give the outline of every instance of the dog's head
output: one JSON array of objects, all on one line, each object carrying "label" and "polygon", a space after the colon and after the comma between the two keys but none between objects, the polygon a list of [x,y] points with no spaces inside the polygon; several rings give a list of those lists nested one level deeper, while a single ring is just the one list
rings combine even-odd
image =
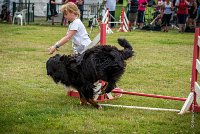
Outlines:
[{"label": "dog's head", "polygon": [[66,78],[67,75],[66,74],[67,72],[64,64],[62,60],[61,59],[61,55],[57,54],[54,56],[49,58],[47,62],[46,63],[47,75],[51,76],[53,79],[55,83],[62,82],[64,85],[63,81],[64,81],[68,80]]}]

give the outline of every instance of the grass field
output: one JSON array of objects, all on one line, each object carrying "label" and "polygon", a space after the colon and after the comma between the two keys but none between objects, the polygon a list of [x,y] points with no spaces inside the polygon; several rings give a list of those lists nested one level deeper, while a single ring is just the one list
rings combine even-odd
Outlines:
[{"label": "grass field", "polygon": [[[62,133],[69,134],[73,133],[84,134],[144,134],[148,133],[155,134],[171,134],[200,133],[200,113],[194,113],[194,123],[192,123],[193,114],[189,113],[183,115],[179,115],[175,112],[166,112],[105,107],[101,110],[97,110],[90,106],[79,106],[79,99],[66,96],[66,89],[61,85],[56,85],[46,74],[46,62],[49,57],[46,50],[66,33],[68,27],[52,26],[40,26],[32,25],[22,26],[4,24],[0,24],[0,117],[0,133],[5,134],[37,133],[46,134],[53,134]],[[190,90],[190,82],[192,62],[193,40],[194,37],[192,33],[188,33],[180,34],[176,31],[172,30],[167,33],[135,30],[137,31],[126,33],[115,32],[107,36],[107,42],[120,48],[116,41],[118,37],[124,37],[130,41],[136,52],[135,56],[127,61],[127,65],[126,72],[117,84],[121,88],[127,91],[133,91],[173,96],[182,97],[188,97]],[[168,100],[126,95],[124,95],[119,99],[103,103],[123,105],[127,105],[151,107],[181,109],[183,105],[183,102]],[[71,42],[64,46],[56,53],[65,54],[71,54]],[[90,35],[92,39],[97,35],[98,29],[96,28]]]}]

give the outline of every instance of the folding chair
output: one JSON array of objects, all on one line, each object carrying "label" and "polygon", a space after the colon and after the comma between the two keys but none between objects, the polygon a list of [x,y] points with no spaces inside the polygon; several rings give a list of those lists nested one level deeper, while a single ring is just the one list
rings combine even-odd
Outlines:
[{"label": "folding chair", "polygon": [[15,22],[15,18],[17,21],[19,26],[19,22],[20,23],[22,27],[23,23],[26,25],[26,17],[27,9],[24,9],[19,12],[16,11],[14,14],[13,21],[13,25]]}]

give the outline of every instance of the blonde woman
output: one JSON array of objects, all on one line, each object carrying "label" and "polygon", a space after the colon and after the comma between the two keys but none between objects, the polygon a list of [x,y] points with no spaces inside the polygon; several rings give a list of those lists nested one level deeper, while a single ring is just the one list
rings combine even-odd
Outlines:
[{"label": "blonde woman", "polygon": [[68,31],[67,31],[66,35],[57,42],[52,46],[48,48],[49,52],[49,54],[53,54],[56,50],[62,46],[71,39],[72,39],[72,45],[73,51],[75,54],[78,53],[83,53],[87,48],[87,47],[91,42],[91,41],[85,27],[82,22],[79,18],[80,17],[80,13],[78,8],[77,5],[72,2],[68,2],[68,3],[64,5],[61,8],[62,13],[63,11],[64,16],[67,20],[71,22],[69,25]]}]

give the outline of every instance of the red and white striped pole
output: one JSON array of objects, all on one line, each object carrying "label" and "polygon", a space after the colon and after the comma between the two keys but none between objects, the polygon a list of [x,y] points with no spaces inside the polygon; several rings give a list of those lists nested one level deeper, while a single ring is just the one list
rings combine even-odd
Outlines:
[{"label": "red and white striped pole", "polygon": [[106,30],[107,26],[106,25],[108,24],[105,23],[101,23],[100,30],[100,45],[106,45]]},{"label": "red and white striped pole", "polygon": [[195,90],[195,83],[197,82],[198,78],[198,76],[197,76],[199,72],[198,71],[196,67],[197,67],[197,59],[199,59],[199,54],[200,56],[199,51],[200,53],[199,49],[198,42],[200,34],[200,28],[196,28],[195,30],[194,45],[193,52],[193,56],[192,71],[191,86],[190,90],[194,93],[194,100],[192,106],[190,107],[190,111],[195,112],[200,112],[200,106],[197,105],[197,101],[196,100],[197,98]]},{"label": "red and white striped pole", "polygon": [[119,31],[124,32],[124,17],[125,19],[124,12],[124,8],[122,8],[121,17],[121,30]]}]

